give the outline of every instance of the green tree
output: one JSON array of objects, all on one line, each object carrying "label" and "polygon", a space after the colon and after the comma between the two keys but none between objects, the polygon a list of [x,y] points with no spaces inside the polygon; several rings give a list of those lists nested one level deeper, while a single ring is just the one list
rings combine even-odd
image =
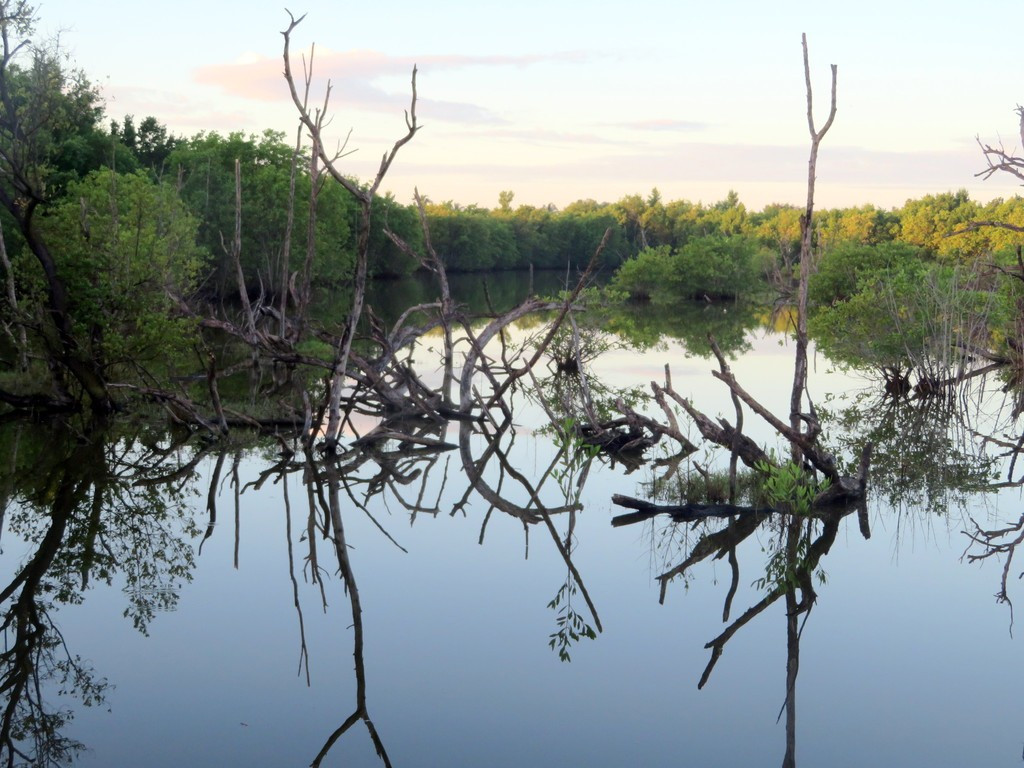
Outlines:
[{"label": "green tree", "polygon": [[681,295],[698,298],[733,298],[756,291],[759,275],[758,260],[758,244],[751,238],[740,235],[712,235],[694,239],[683,246],[674,254],[670,279],[675,290]]},{"label": "green tree", "polygon": [[857,290],[850,298],[823,309],[811,321],[821,349],[835,361],[880,369],[891,382],[894,374],[914,369],[927,388],[966,369],[970,357],[991,344],[990,326],[1000,311],[998,297],[986,288],[970,268],[930,263],[915,259],[904,259],[883,270],[871,271],[861,278]]},{"label": "green tree", "polygon": [[[419,262],[404,252],[385,234],[385,230],[389,230],[398,236],[418,254],[423,255],[423,233],[418,214],[414,207],[399,204],[391,194],[375,197],[373,205],[375,214],[371,221],[371,227],[368,260],[369,275],[376,277],[399,277],[411,274],[419,268]],[[349,207],[349,228],[352,232],[357,225],[358,210]]]},{"label": "green tree", "polygon": [[623,292],[635,301],[647,301],[664,296],[673,274],[673,260],[670,246],[661,246],[646,249],[622,263],[613,276],[610,286],[613,290]]},{"label": "green tree", "polygon": [[[67,387],[72,383],[81,388],[96,411],[110,412],[115,405],[102,371],[102,364],[90,356],[84,339],[76,336],[70,289],[57,257],[39,227],[40,211],[59,198],[69,184],[97,162],[94,138],[103,134],[97,127],[102,111],[97,92],[80,72],[65,67],[59,51],[33,46],[28,39],[35,22],[35,10],[24,1],[0,0],[0,41],[3,45],[0,60],[0,205],[9,213],[31,259],[45,308],[39,323],[35,325],[59,398],[67,401],[74,397]],[[26,65],[15,61],[19,54],[27,58]]]},{"label": "green tree", "polygon": [[983,253],[986,246],[983,236],[973,237],[948,237],[954,232],[979,218],[979,209],[977,204],[971,201],[966,190],[961,189],[955,193],[945,193],[937,195],[928,195],[918,200],[909,200],[897,213],[899,220],[899,238],[903,241],[923,248],[931,254],[941,258],[956,260],[972,259]]},{"label": "green tree", "polygon": [[865,281],[876,279],[880,275],[900,270],[902,266],[921,259],[921,249],[907,243],[893,242],[870,245],[853,242],[845,242],[825,251],[819,263],[817,273],[811,275],[808,288],[810,301],[818,305],[829,305],[836,302],[849,300],[863,285]]},{"label": "green tree", "polygon": [[178,301],[195,290],[201,255],[196,244],[197,222],[189,215],[172,186],[153,182],[145,173],[119,174],[104,169],[70,185],[66,198],[53,205],[49,215],[39,223],[40,231],[55,253],[56,266],[67,282],[73,334],[107,380],[134,379],[140,366],[164,365],[191,348],[194,338],[194,322],[179,315]]},{"label": "green tree", "polygon": [[[281,285],[282,259],[286,259],[291,273],[305,260],[310,180],[301,157],[296,182],[293,232],[289,254],[283,254],[290,202],[290,183],[294,149],[285,143],[283,134],[268,130],[258,135],[201,133],[178,145],[167,155],[166,167],[181,177],[181,195],[199,221],[199,243],[206,249],[209,276],[208,288],[221,297],[237,290],[234,269],[225,246],[232,241],[236,216],[235,161],[240,161],[242,238],[240,258],[247,286],[253,293],[261,289],[277,296],[286,287]],[[337,284],[350,276],[354,262],[354,220],[359,217],[354,203],[332,185],[326,185],[318,197],[317,232],[313,277],[320,283]]]},{"label": "green tree", "polygon": [[135,165],[148,169],[154,176],[159,177],[163,174],[169,156],[173,150],[183,143],[183,139],[168,133],[166,126],[162,124],[154,116],[146,116],[136,129],[133,115],[126,115],[122,123],[111,121],[110,133],[115,142],[131,153],[131,158],[116,157],[112,167],[121,172],[133,170]]}]

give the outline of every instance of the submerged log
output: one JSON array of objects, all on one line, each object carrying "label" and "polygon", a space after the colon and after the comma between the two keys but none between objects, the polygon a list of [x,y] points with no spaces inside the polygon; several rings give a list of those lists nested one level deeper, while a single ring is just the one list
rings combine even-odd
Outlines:
[{"label": "submerged log", "polygon": [[776,513],[780,510],[770,507],[759,507],[720,503],[713,504],[689,503],[678,505],[660,505],[624,495],[614,494],[612,498],[613,503],[623,507],[634,509],[638,511],[613,517],[611,523],[614,528],[645,521],[661,514],[669,515],[675,522],[691,522],[711,518],[727,518],[737,515],[766,515]]},{"label": "submerged log", "polygon": [[[614,504],[638,511],[613,517],[611,523],[614,528],[645,521],[661,514],[669,515],[674,522],[691,522],[712,518],[730,518],[736,516],[763,516],[787,512],[785,508],[761,507],[723,503],[689,503],[674,505],[662,505],[615,493],[611,498]],[[835,507],[864,499],[873,444],[868,443],[863,448],[856,477],[843,476],[815,498],[812,504],[812,509],[822,510],[823,514],[829,514]],[[867,530],[866,517],[861,516],[861,528],[867,538],[871,535]]]}]

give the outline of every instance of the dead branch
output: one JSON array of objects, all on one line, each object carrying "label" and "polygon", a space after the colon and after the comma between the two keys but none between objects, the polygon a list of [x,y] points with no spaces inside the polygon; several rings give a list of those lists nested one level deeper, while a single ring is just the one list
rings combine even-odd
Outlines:
[{"label": "dead branch", "polygon": [[349,313],[345,331],[338,342],[327,411],[328,423],[324,436],[323,449],[331,454],[336,450],[342,425],[341,402],[351,349],[363,307],[366,287],[371,215],[373,199],[385,176],[401,148],[411,140],[419,129],[416,116],[417,94],[416,78],[417,68],[412,69],[410,108],[405,112],[406,133],[394,143],[390,151],[384,153],[377,174],[368,187],[361,187],[343,174],[335,163],[342,154],[342,149],[332,158],[324,149],[322,134],[332,85],[327,84],[323,108],[311,114],[308,105],[308,85],[312,77],[312,62],[306,75],[307,88],[303,97],[299,96],[291,66],[290,46],[292,33],[304,17],[296,18],[289,12],[290,24],[283,34],[284,75],[301,122],[306,126],[313,143],[313,151],[318,154],[326,170],[360,205],[360,219],[357,237],[353,301]]},{"label": "dead branch", "polygon": [[[1024,159],[1007,151],[1001,141],[997,147],[981,142],[980,137],[976,137],[976,141],[981,149],[987,165],[985,169],[976,173],[975,176],[986,180],[998,172],[1006,172],[1024,181]],[[1020,133],[1022,142],[1024,146],[1024,107],[1018,105],[1015,111],[1019,118],[1021,127]]]},{"label": "dead branch", "polygon": [[[803,59],[806,93],[808,127],[811,138],[811,146],[808,167],[807,196],[805,209],[800,218],[801,236],[800,265],[800,281],[798,290],[794,376],[790,406],[790,427],[794,433],[800,433],[803,409],[803,399],[806,389],[808,368],[807,351],[808,347],[807,316],[808,286],[813,255],[813,245],[812,240],[815,180],[817,159],[820,143],[833,123],[837,109],[836,93],[837,87],[837,65],[831,65],[831,100],[828,118],[820,130],[816,130],[813,111],[813,94],[806,34],[802,34]],[[801,442],[791,441],[794,462],[800,463],[804,447]]]}]

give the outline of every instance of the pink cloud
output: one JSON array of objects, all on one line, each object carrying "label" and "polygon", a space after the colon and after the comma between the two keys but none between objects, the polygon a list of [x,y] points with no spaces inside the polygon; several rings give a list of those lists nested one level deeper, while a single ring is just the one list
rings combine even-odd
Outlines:
[{"label": "pink cloud", "polygon": [[[408,105],[409,93],[392,93],[376,85],[375,81],[383,77],[410,76],[414,65],[423,70],[454,70],[475,67],[523,67],[547,61],[583,61],[587,55],[573,52],[545,55],[501,56],[428,55],[417,57],[392,56],[376,51],[361,50],[339,51],[316,49],[313,54],[314,87],[320,89],[311,95],[312,103],[322,102],[326,82],[331,81],[332,93],[350,107],[390,112]],[[240,61],[197,68],[192,74],[194,82],[218,88],[229,95],[254,100],[278,102],[289,96],[283,76],[283,60],[277,57],[247,56]],[[463,122],[501,123],[505,122],[489,109],[468,103],[423,99],[421,105],[435,119]],[[303,53],[293,51],[291,65],[300,89],[304,75]],[[305,52],[305,62],[309,62],[309,52]]]}]

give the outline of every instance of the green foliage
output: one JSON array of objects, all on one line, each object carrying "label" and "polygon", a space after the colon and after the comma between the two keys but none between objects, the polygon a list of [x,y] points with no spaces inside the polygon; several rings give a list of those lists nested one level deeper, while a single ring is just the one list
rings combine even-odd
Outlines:
[{"label": "green foliage", "polygon": [[[780,465],[761,463],[756,468],[763,474],[762,491],[769,503],[781,512],[799,519],[810,516],[814,499],[830,486],[827,479],[818,482],[798,464],[791,461]],[[810,551],[810,530],[803,531],[793,527],[800,522],[791,520],[782,528],[788,542],[775,542],[772,548],[764,550],[768,556],[764,574],[753,582],[757,589],[767,589],[772,592],[782,591],[789,592],[800,587],[799,574],[808,570]],[[823,584],[827,578],[820,568],[816,575]]]},{"label": "green foliage", "polygon": [[753,214],[750,219],[752,234],[757,238],[760,244],[773,254],[782,264],[791,265],[796,262],[800,250],[801,232],[800,220],[803,210],[791,205],[773,204],[765,207],[761,212]]},{"label": "green foliage", "polygon": [[26,65],[11,63],[3,74],[10,97],[11,112],[4,106],[0,123],[0,145],[3,149],[5,166],[17,166],[24,179],[7,181],[21,185],[26,183],[46,200],[58,198],[65,192],[69,183],[112,161],[110,140],[99,126],[102,113],[102,103],[97,89],[80,70],[69,68],[59,49],[38,47],[30,47],[30,59]]},{"label": "green foliage", "polygon": [[899,231],[899,217],[895,212],[882,210],[870,205],[860,207],[816,211],[814,219],[817,245],[825,251],[844,243],[863,245],[876,245],[891,241]]},{"label": "green foliage", "polygon": [[674,255],[670,279],[677,294],[685,297],[718,299],[723,298],[734,298],[754,291],[759,277],[758,263],[756,259],[758,247],[754,239],[739,235],[712,235],[692,240],[680,248]]},{"label": "green foliage", "polygon": [[897,273],[904,268],[911,268],[914,263],[920,262],[921,249],[906,243],[890,242],[873,245],[847,241],[826,250],[819,263],[817,272],[811,275],[808,287],[809,300],[814,304],[827,305],[840,301],[848,301],[857,291],[859,286],[873,282],[877,283],[881,276]]},{"label": "green foliage", "polygon": [[129,158],[123,160],[119,155],[113,167],[122,172],[133,169],[132,164],[147,170],[156,178],[161,178],[166,168],[168,159],[172,151],[184,143],[183,139],[168,133],[166,126],[161,124],[154,116],[146,116],[136,129],[133,115],[127,115],[120,124],[116,121],[111,121],[110,134],[116,143],[130,153]]},{"label": "green foliage", "polygon": [[710,235],[692,239],[675,251],[666,245],[646,249],[620,266],[611,282],[612,289],[624,292],[634,300],[673,301],[683,298],[714,299],[735,298],[744,293],[748,294],[756,290],[759,277],[758,260],[758,244],[751,238],[738,235]]},{"label": "green foliage", "polygon": [[[234,268],[228,256],[234,235],[236,211],[235,162],[239,161],[241,184],[241,212],[242,230],[241,259],[246,284],[255,291],[261,288],[275,294],[282,290],[281,279],[285,257],[289,273],[300,269],[306,257],[310,181],[303,158],[298,158],[293,225],[289,252],[284,255],[294,148],[285,143],[283,133],[268,130],[258,135],[201,133],[174,147],[165,161],[170,171],[181,176],[180,194],[200,223],[198,237],[207,254],[210,279],[206,287],[220,297],[236,292]],[[316,226],[316,250],[313,276],[319,283],[336,284],[350,276],[354,263],[356,207],[350,196],[335,183],[324,184],[318,199]]]},{"label": "green foliage", "polygon": [[961,189],[954,193],[929,195],[917,200],[909,200],[898,213],[900,225],[898,238],[904,242],[924,248],[932,255],[952,260],[977,257],[984,247],[979,239],[972,237],[947,237],[968,223],[979,219],[979,205],[970,199],[966,190]]},{"label": "green foliage", "polygon": [[560,464],[551,471],[559,486],[567,506],[579,505],[580,496],[589,465],[600,451],[599,446],[586,443],[579,433],[575,419],[568,417],[557,426],[557,445]]},{"label": "green foliage", "polygon": [[8,531],[32,550],[15,569],[0,606],[0,621],[5,629],[5,644],[0,653],[0,682],[6,695],[0,757],[6,765],[71,765],[83,745],[61,732],[72,722],[76,710],[65,703],[70,696],[85,706],[103,706],[108,683],[72,652],[55,616],[62,606],[81,603],[90,584],[123,579],[127,601],[124,613],[143,634],[157,611],[175,609],[181,586],[191,579],[195,559],[191,542],[199,533],[192,516],[194,491],[185,483],[167,483],[168,479],[195,468],[187,464],[194,454],[182,446],[155,445],[166,436],[140,433],[100,433],[80,423],[75,429],[56,423],[29,428],[23,423],[9,423],[0,429],[0,446],[9,460],[0,465],[0,490],[5,500],[5,536]]},{"label": "green foliage", "polygon": [[762,490],[770,504],[790,514],[805,516],[809,514],[815,497],[829,487],[828,479],[817,482],[798,464],[791,461],[777,466],[761,462],[757,467],[763,476]]},{"label": "green foliage", "polygon": [[[74,333],[80,344],[99,364],[125,372],[125,366],[169,359],[191,348],[194,323],[177,315],[177,297],[190,294],[196,288],[200,259],[195,241],[197,224],[180,202],[173,187],[154,183],[143,173],[119,174],[103,169],[69,185],[68,194],[39,224],[68,288]],[[42,288],[24,292],[26,297],[42,297]],[[27,258],[23,272],[35,275]]]},{"label": "green foliage", "polygon": [[871,493],[896,510],[918,510],[937,516],[948,516],[958,508],[968,512],[968,504],[977,502],[975,495],[996,481],[1000,466],[999,457],[978,450],[974,435],[962,428],[960,407],[943,398],[881,401],[876,393],[864,392],[849,400],[837,400],[818,406],[822,423],[836,438],[838,453],[857,457],[869,441],[872,446],[871,471]]},{"label": "green foliage", "polygon": [[[368,270],[370,275],[376,277],[399,277],[411,274],[419,267],[419,262],[398,248],[385,234],[385,228],[397,235],[417,253],[424,257],[423,233],[418,213],[413,207],[400,205],[390,195],[378,196],[373,200],[368,257]],[[350,228],[353,233],[358,229],[358,211],[353,206],[350,210]],[[341,192],[339,185],[331,185]]]},{"label": "green foliage", "polygon": [[[573,418],[566,418],[557,428],[558,466],[552,469],[552,476],[556,479],[567,506],[578,507],[583,485],[591,462],[600,450],[597,446],[587,444],[580,436]],[[547,607],[556,612],[556,631],[549,636],[549,646],[557,652],[562,663],[571,661],[570,647],[582,638],[596,639],[596,632],[573,607],[573,600],[578,590],[572,570],[567,568],[565,581]],[[572,542],[572,522],[565,542],[566,550],[571,552]]]},{"label": "green foliage", "polygon": [[490,216],[486,210],[472,206],[464,208],[450,202],[439,205],[431,204],[426,207],[432,242],[435,250],[450,271],[478,271],[519,265],[520,261],[512,226],[506,218]]},{"label": "green foliage", "polygon": [[549,647],[557,652],[561,662],[571,662],[570,647],[582,638],[596,639],[596,632],[572,606],[572,599],[577,593],[577,588],[571,576],[548,604],[549,609],[556,611],[556,631],[549,636]]},{"label": "green foliage", "polygon": [[670,246],[665,245],[652,248],[646,248],[636,256],[624,262],[616,271],[610,283],[610,288],[625,293],[631,300],[644,301],[656,299],[664,301],[673,271],[673,257]]},{"label": "green foliage", "polygon": [[811,320],[810,326],[821,348],[834,360],[851,364],[896,369],[912,366],[928,376],[943,376],[962,363],[967,349],[988,347],[991,341],[988,323],[998,309],[999,297],[978,282],[978,275],[970,269],[907,260],[892,268],[871,272],[861,278],[856,292],[847,300],[820,310]]},{"label": "green foliage", "polygon": [[[716,469],[712,467],[709,453],[702,465],[691,459],[676,470],[666,475],[653,477],[649,483],[645,483],[646,495],[670,504],[688,504],[727,503],[730,499],[730,474],[728,469]],[[736,476],[736,502],[759,506],[764,503],[760,473],[738,466]]]},{"label": "green foliage", "polygon": [[300,342],[296,347],[296,351],[300,354],[321,359],[325,361],[329,361],[333,359],[335,355],[335,349],[329,344],[315,338],[308,338]]},{"label": "green foliage", "polygon": [[600,327],[607,332],[615,334],[631,346],[642,349],[649,348],[673,339],[683,343],[687,355],[711,357],[712,353],[708,339],[709,334],[713,335],[724,354],[731,357],[749,349],[749,332],[766,324],[767,319],[755,304],[742,302],[727,306],[683,299],[679,299],[671,304],[671,311],[652,312],[643,306],[621,302],[588,310],[587,322]]},{"label": "green foliage", "polygon": [[[764,575],[754,580],[753,584],[755,588],[772,592],[790,592],[800,588],[799,573],[806,568],[810,546],[810,537],[802,534],[796,542],[795,550],[791,553],[781,546],[770,551],[764,550],[769,556],[766,562]],[[825,583],[827,578],[823,570],[819,569],[816,574],[820,582]]]}]

